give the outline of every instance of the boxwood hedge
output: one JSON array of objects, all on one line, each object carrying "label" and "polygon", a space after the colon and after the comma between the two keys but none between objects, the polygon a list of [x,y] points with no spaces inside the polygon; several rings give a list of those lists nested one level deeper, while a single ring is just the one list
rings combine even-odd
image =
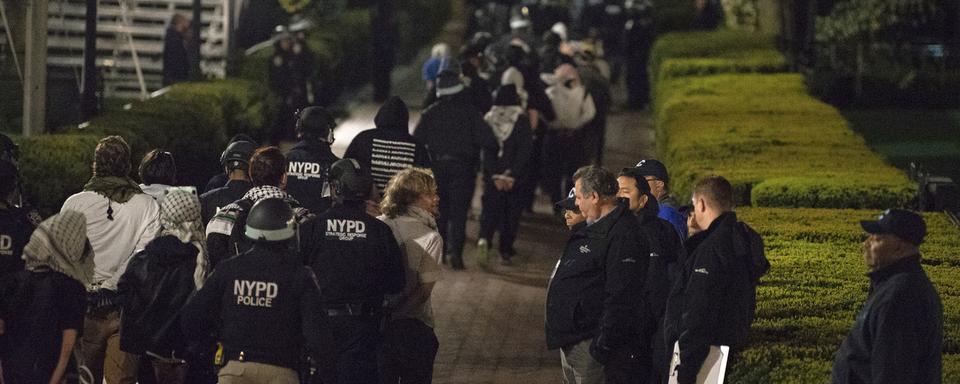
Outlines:
[{"label": "boxwood hedge", "polygon": [[[862,255],[860,220],[875,219],[879,211],[861,210],[757,208],[740,208],[737,213],[740,219],[747,222],[764,237],[767,255],[772,265],[770,273],[762,279],[758,291],[756,318],[752,330],[751,342],[731,369],[729,381],[739,383],[828,383],[834,355],[854,320],[854,316],[866,298],[868,281]],[[940,295],[944,310],[944,382],[960,382],[960,253],[960,230],[952,226],[942,213],[925,214],[929,234],[921,247],[924,267]]]},{"label": "boxwood hedge", "polygon": [[670,168],[673,189],[680,197],[689,194],[692,183],[698,178],[708,174],[722,174],[733,183],[741,203],[762,206],[848,208],[876,208],[905,205],[915,196],[915,187],[901,171],[887,165],[866,147],[862,138],[850,130],[846,122],[836,109],[810,96],[801,76],[782,72],[787,69],[786,59],[774,49],[773,37],[741,31],[722,30],[713,32],[686,32],[665,35],[656,42],[651,60],[651,76],[655,76],[655,117],[659,154]]}]

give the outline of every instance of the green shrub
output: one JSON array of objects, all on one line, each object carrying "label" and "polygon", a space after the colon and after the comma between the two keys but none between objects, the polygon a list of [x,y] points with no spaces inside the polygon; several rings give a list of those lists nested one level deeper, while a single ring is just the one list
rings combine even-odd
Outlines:
[{"label": "green shrub", "polygon": [[659,153],[671,171],[671,188],[680,196],[688,195],[695,179],[711,174],[722,174],[736,187],[739,202],[767,206],[801,206],[847,208],[877,208],[901,205],[912,198],[915,187],[902,172],[886,164],[866,147],[862,138],[851,131],[837,110],[809,96],[800,76],[795,74],[728,74],[710,76],[673,78],[657,84],[655,115]]},{"label": "green shrub", "polygon": [[94,149],[100,136],[88,134],[61,134],[59,135],[40,135],[27,138],[14,138],[21,147],[21,175],[23,179],[26,195],[44,217],[58,212],[64,200],[72,194],[79,192],[91,176],[91,167]]},{"label": "green shrub", "polygon": [[654,5],[653,9],[656,29],[658,33],[664,33],[674,31],[680,31],[689,30],[693,28],[697,12],[692,1],[659,0],[653,0]]},{"label": "green shrub", "polygon": [[[752,328],[751,342],[731,369],[728,381],[739,383],[829,383],[834,354],[851,326],[855,315],[866,298],[868,283],[862,253],[860,220],[875,219],[880,211],[816,209],[744,208],[738,210],[739,218],[748,223],[764,237],[767,255],[772,265],[770,273],[762,279],[758,291],[756,319]],[[951,225],[943,214],[925,214],[929,234],[921,248],[924,266],[940,295],[944,309],[944,383],[960,377],[960,256],[955,251],[960,248],[960,231]]]},{"label": "green shrub", "polygon": [[776,51],[776,43],[775,36],[758,34],[739,30],[719,30],[715,31],[679,32],[666,34],[656,39],[652,49],[649,63],[651,76],[655,79],[659,79],[661,75],[661,67],[669,59],[719,59],[700,62],[694,61],[684,61],[671,66],[678,67],[668,71],[667,77],[672,77],[693,74],[709,74],[725,72],[780,72],[786,70],[786,61],[782,54]]}]

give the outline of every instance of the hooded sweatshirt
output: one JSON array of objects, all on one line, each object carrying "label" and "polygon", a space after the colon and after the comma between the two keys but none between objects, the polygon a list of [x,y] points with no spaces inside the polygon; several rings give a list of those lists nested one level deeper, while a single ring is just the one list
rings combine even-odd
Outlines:
[{"label": "hooded sweatshirt", "polygon": [[377,114],[374,121],[377,128],[364,131],[357,135],[346,150],[344,157],[357,160],[364,169],[370,172],[378,189],[382,191],[391,177],[398,172],[409,167],[430,167],[430,159],[426,148],[420,141],[409,134],[409,113],[406,105],[399,97],[392,97],[386,101]]}]

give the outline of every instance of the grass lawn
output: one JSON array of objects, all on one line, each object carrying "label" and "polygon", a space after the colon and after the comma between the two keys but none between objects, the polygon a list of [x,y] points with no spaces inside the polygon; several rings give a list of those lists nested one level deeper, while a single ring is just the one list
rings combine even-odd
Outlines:
[{"label": "grass lawn", "polygon": [[904,170],[908,169],[910,162],[917,161],[933,174],[949,176],[960,182],[960,110],[847,110],[842,112],[850,123],[852,128],[864,137],[869,147],[886,158],[889,163]]}]

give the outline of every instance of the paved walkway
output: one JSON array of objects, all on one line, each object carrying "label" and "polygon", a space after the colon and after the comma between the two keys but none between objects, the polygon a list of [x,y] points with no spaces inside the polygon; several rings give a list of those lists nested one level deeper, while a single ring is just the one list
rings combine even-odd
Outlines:
[{"label": "paved walkway", "polygon": [[[487,267],[478,266],[475,259],[481,188],[478,184],[468,226],[468,243],[465,253],[466,271],[454,271],[445,267],[444,279],[435,287],[433,299],[440,348],[435,365],[434,383],[456,383],[556,383],[560,381],[559,353],[546,350],[543,330],[546,289],[551,272],[567,238],[567,232],[560,219],[552,216],[551,203],[545,196],[539,197],[533,214],[523,218],[517,244],[518,256],[513,266],[502,267],[494,256]],[[610,115],[606,139],[606,166],[613,171],[635,164],[638,159],[652,154],[653,135],[645,112],[621,111]],[[362,130],[371,128],[378,105],[368,102],[361,102],[351,107],[351,118],[341,123],[336,132],[335,154],[341,155],[352,137]],[[416,83],[409,81],[410,75],[395,75],[395,83],[405,81],[408,85],[396,88],[401,97],[417,105],[422,95]],[[416,108],[411,108],[411,128],[419,117]],[[622,101],[623,91],[615,92]]]}]

